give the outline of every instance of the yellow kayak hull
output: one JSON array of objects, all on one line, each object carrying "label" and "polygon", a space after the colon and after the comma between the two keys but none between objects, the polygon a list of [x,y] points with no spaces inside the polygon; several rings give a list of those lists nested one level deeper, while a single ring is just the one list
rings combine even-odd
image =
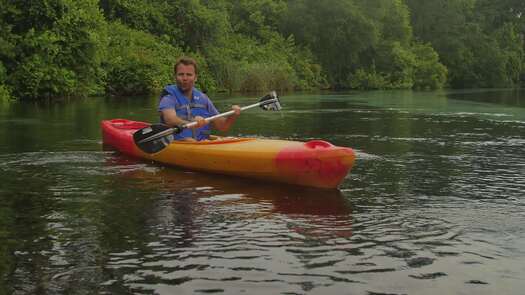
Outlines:
[{"label": "yellow kayak hull", "polygon": [[325,141],[317,140],[306,142],[283,140],[247,138],[215,137],[211,140],[195,142],[175,141],[157,153],[149,154],[142,151],[134,144],[132,135],[137,130],[149,125],[145,123],[120,119],[102,121],[103,143],[108,145],[126,154],[170,165],[196,170],[286,183],[321,188],[337,188],[353,166],[355,159],[355,154],[351,148],[335,146]]}]

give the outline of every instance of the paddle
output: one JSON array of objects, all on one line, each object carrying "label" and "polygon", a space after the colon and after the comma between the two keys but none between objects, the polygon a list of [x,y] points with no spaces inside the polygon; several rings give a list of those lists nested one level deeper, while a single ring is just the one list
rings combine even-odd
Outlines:
[{"label": "paddle", "polygon": [[[147,127],[137,130],[133,135],[134,142],[141,150],[147,153],[155,153],[160,151],[170,144],[175,139],[173,135],[179,133],[186,128],[190,128],[194,127],[199,123],[195,122],[190,122],[183,125],[172,127],[162,124],[153,124]],[[260,99],[259,102],[241,108],[242,111],[259,106],[264,110],[268,110],[272,111],[281,109],[279,99],[275,91],[272,91]],[[206,118],[204,119],[208,123],[218,118],[229,116],[235,113],[233,110]]]}]

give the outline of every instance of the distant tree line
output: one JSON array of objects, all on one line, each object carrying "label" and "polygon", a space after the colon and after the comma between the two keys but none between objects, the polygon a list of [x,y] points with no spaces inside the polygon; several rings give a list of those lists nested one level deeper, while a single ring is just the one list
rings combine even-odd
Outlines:
[{"label": "distant tree line", "polygon": [[180,55],[190,55],[197,59],[201,67],[199,71],[199,87],[209,91],[259,91],[269,89],[287,90],[328,88],[341,89],[435,89],[445,87],[465,88],[476,87],[521,87],[525,78],[524,61],[525,1],[521,0],[202,0],[46,0],[38,1],[0,0],[0,97],[24,98],[29,99],[109,94],[138,95],[154,92],[172,81],[172,65]]}]

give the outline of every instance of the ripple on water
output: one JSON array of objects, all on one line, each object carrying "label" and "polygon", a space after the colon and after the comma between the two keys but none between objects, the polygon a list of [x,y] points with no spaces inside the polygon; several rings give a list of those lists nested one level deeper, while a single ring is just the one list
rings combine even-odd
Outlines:
[{"label": "ripple on water", "polygon": [[[264,200],[252,199],[245,195],[219,193],[211,188],[185,192],[193,198],[197,208],[193,208],[193,215],[190,223],[163,222],[164,226],[157,225],[152,229],[151,238],[157,241],[145,245],[142,250],[149,253],[142,262],[134,267],[128,263],[129,257],[124,258],[111,254],[111,267],[118,271],[120,267],[120,260],[126,268],[126,286],[138,292],[153,291],[159,293],[179,292],[192,293],[199,291],[214,292],[221,289],[228,294],[245,291],[248,287],[251,294],[265,294],[271,289],[293,293],[304,292],[305,288],[310,289],[339,282],[347,282],[352,281],[333,271],[327,274],[326,270],[344,262],[351,233],[351,224],[349,220],[334,216],[315,216],[296,214],[290,215],[272,212],[274,204]],[[162,202],[160,211],[166,210],[170,202]],[[294,252],[293,248],[302,249],[308,248],[307,253]],[[333,244],[338,250],[323,245],[323,243]],[[314,283],[313,279],[324,282]],[[259,293],[254,287],[260,286]],[[197,212],[207,212],[203,216]],[[163,237],[160,242],[157,237]]]},{"label": "ripple on water", "polygon": [[[171,170],[101,152],[52,153],[44,152],[0,156],[2,173],[15,181],[21,194],[39,191],[39,201],[52,200],[55,211],[43,213],[45,228],[33,241],[35,248],[17,252],[18,273],[14,276],[25,286],[34,286],[31,270],[35,257],[47,263],[46,275],[54,279],[56,293],[63,291],[70,281],[86,279],[102,291],[114,294],[140,293],[175,294],[213,293],[236,294],[340,294],[347,290],[360,294],[406,294],[410,290],[422,290],[422,294],[436,294],[445,290],[460,290],[474,294],[496,294],[502,285],[521,286],[524,253],[523,218],[523,140],[516,137],[485,138],[486,130],[462,134],[458,140],[447,136],[430,139],[423,136],[405,137],[377,137],[374,143],[401,143],[411,147],[401,153],[358,151],[358,164],[347,180],[341,196],[321,196],[308,207],[308,196],[264,188],[258,191],[238,180],[221,181],[195,173]],[[36,186],[20,185],[26,178],[31,178]],[[424,151],[437,143],[443,143],[442,148]],[[79,198],[90,202],[79,203]]]}]

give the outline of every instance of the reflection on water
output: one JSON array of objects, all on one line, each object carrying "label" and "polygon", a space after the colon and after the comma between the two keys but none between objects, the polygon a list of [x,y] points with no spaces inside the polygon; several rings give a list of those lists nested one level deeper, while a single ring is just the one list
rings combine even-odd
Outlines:
[{"label": "reflection on water", "polygon": [[145,243],[142,249],[127,249],[123,252],[111,253],[109,267],[117,271],[132,272],[123,284],[137,292],[150,290],[166,294],[180,294],[198,292],[224,292],[230,294],[241,292],[243,284],[258,285],[262,292],[268,288],[287,289],[293,292],[301,291],[301,283],[291,284],[285,277],[303,276],[303,270],[327,267],[341,260],[332,256],[336,251],[327,256],[321,245],[331,240],[339,241],[342,248],[351,236],[351,210],[345,198],[337,191],[312,190],[293,187],[265,185],[256,182],[234,181],[230,178],[185,172],[169,169],[158,168],[153,171],[140,169],[120,175],[128,179],[137,179],[141,184],[156,187],[161,183],[163,188],[150,216],[149,242]]},{"label": "reflection on water", "polygon": [[480,102],[489,103],[493,103],[501,105],[505,105],[521,107],[525,106],[525,101],[523,100],[524,94],[523,89],[480,89],[476,91],[477,90],[462,91],[458,90],[447,94],[447,98],[448,97],[452,99],[473,101]]},{"label": "reflection on water", "polygon": [[[284,97],[286,111],[277,119],[261,112],[240,118],[233,133],[278,138],[311,139],[324,138],[336,144],[355,148],[358,156],[356,166],[338,191],[317,190],[186,171],[128,158],[102,149],[98,122],[103,118],[124,117],[138,120],[148,108],[147,102],[99,101],[57,106],[29,106],[27,110],[16,104],[0,113],[0,178],[0,289],[7,294],[326,294],[520,294],[525,286],[525,235],[523,231],[525,200],[525,110],[510,104],[483,103],[448,97],[441,93],[378,92],[347,95],[301,96]],[[219,100],[216,105],[223,107],[233,102]],[[97,123],[84,129],[90,120]]]}]

